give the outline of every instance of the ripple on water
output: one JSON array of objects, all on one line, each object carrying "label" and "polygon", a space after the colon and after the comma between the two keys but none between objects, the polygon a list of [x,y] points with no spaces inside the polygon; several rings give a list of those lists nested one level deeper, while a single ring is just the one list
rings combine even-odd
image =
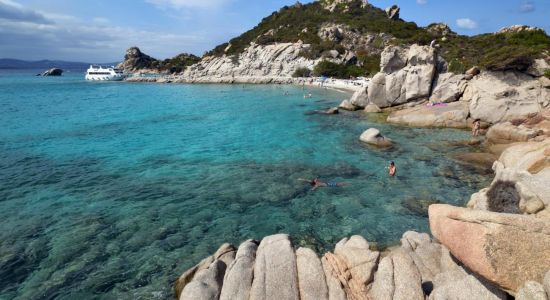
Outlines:
[{"label": "ripple on water", "polygon": [[[188,267],[211,253],[225,240],[237,244],[243,240],[283,232],[291,234],[296,245],[311,247],[320,253],[329,250],[344,236],[360,233],[379,247],[391,245],[407,230],[428,230],[424,207],[433,199],[462,206],[471,193],[487,184],[487,177],[474,168],[454,163],[446,156],[468,148],[459,142],[469,137],[465,131],[411,129],[380,123],[379,116],[344,112],[339,116],[303,115],[309,111],[337,105],[343,95],[325,90],[312,90],[313,99],[303,99],[301,89],[289,86],[146,85],[134,84],[89,84],[69,75],[56,81],[39,78],[0,77],[0,105],[18,109],[0,113],[0,127],[8,129],[0,134],[0,270],[0,298],[17,299],[53,298],[62,299],[104,297],[128,299],[170,298],[172,281]],[[383,149],[365,146],[357,138],[368,127],[376,127],[396,142],[394,147]],[[349,183],[345,188],[310,191],[310,187],[297,179],[315,177]],[[389,179],[384,168],[391,159],[398,165],[398,177]],[[55,82],[57,100],[50,102],[42,96],[51,92]]]}]

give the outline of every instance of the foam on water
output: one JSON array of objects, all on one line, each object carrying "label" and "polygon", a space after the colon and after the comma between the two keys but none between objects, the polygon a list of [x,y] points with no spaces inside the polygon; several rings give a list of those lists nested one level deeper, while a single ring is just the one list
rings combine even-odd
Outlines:
[{"label": "foam on water", "polygon": [[[306,112],[335,105],[347,96],[338,92],[314,89],[312,99],[304,99],[302,88],[289,86],[209,85],[168,85],[84,82],[81,74],[56,78],[37,78],[27,75],[0,75],[0,289],[0,299],[71,299],[100,296],[124,299],[171,298],[171,284],[181,272],[212,252],[225,240],[237,244],[243,240],[283,232],[291,234],[296,245],[308,246],[320,251],[329,250],[342,237],[358,233],[382,246],[394,243],[405,230],[428,231],[425,211],[417,205],[436,200],[463,206],[470,194],[487,184],[487,176],[449,160],[448,155],[465,149],[452,142],[468,139],[468,132],[456,130],[410,129],[381,123],[378,117],[346,112],[335,116],[312,114]],[[358,141],[359,134],[370,127],[376,127],[398,143],[391,149],[379,149],[366,146]],[[310,190],[299,178],[314,178],[348,182],[345,188]],[[388,179],[385,168],[389,160],[395,160],[399,176]]]}]

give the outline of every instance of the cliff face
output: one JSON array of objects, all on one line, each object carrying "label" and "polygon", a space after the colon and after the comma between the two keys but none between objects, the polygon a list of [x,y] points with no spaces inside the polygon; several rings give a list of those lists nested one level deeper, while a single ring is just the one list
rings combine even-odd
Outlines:
[{"label": "cliff face", "polygon": [[311,69],[319,61],[305,58],[299,55],[301,52],[308,49],[310,45],[299,43],[281,43],[277,44],[263,46],[255,44],[250,45],[244,52],[238,55],[230,56],[226,55],[219,57],[212,56],[203,58],[200,62],[188,68],[182,75],[182,80],[188,82],[235,82],[254,82],[258,80],[281,77],[290,77],[298,68],[306,68]]}]

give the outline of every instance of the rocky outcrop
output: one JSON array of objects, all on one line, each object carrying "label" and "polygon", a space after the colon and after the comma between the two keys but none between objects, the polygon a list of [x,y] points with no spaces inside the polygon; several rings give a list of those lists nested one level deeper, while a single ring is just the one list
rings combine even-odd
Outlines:
[{"label": "rocky outcrop", "polygon": [[387,15],[389,19],[395,20],[399,20],[399,14],[400,10],[399,6],[395,5],[390,6],[392,7],[388,7],[385,9],[386,15]]},{"label": "rocky outcrop", "polygon": [[392,143],[391,139],[387,138],[382,135],[378,129],[374,128],[369,128],[369,129],[362,133],[360,137],[360,141],[369,144],[383,147],[390,146],[393,144]]},{"label": "rocky outcrop", "polygon": [[63,72],[63,70],[59,68],[52,68],[48,70],[47,70],[40,75],[42,76],[61,76]]},{"label": "rocky outcrop", "polygon": [[550,222],[521,215],[503,214],[478,210],[472,210],[440,204],[436,204],[429,207],[430,227],[433,235],[460,261],[471,270],[493,283],[506,290],[517,292],[526,281],[532,280],[542,282],[544,275],[550,268]]},{"label": "rocky outcrop", "polygon": [[354,105],[348,100],[343,100],[339,106],[339,108],[350,111],[354,111],[359,109],[358,107]]},{"label": "rocky outcrop", "polygon": [[132,47],[127,49],[124,57],[124,61],[116,67],[123,70],[126,72],[135,72],[137,71],[146,72],[148,71],[143,69],[150,69],[152,65],[156,60],[148,55],[142,53],[138,47]]},{"label": "rocky outcrop", "polygon": [[181,299],[180,296],[182,292],[186,285],[190,283],[197,274],[203,270],[210,268],[214,262],[219,261],[226,265],[224,266],[217,264],[204,276],[211,278],[219,276],[223,278],[226,267],[231,264],[231,263],[235,257],[235,249],[231,244],[226,243],[220,246],[220,247],[213,255],[206,258],[193,267],[184,272],[177,280],[174,285],[175,293],[178,299]]},{"label": "rocky outcrop", "polygon": [[497,33],[497,34],[510,33],[517,33],[525,31],[529,32],[536,31],[544,31],[544,29],[536,27],[534,27],[526,25],[511,25],[513,26],[505,27],[501,28]]},{"label": "rocky outcrop", "polygon": [[317,62],[316,60],[310,60],[305,58],[300,55],[301,51],[310,47],[308,44],[298,43],[279,43],[281,44],[263,45],[251,44],[244,52],[237,56],[205,57],[198,63],[192,66],[188,67],[177,82],[199,83],[204,82],[231,83],[270,83],[276,80],[276,78],[286,78],[292,80],[291,75],[299,68],[307,68],[312,69]]},{"label": "rocky outcrop", "polygon": [[258,244],[255,240],[249,240],[244,242],[240,245],[233,262],[229,264],[224,277],[223,284],[223,288],[221,291],[220,300],[241,299],[248,299],[250,295],[250,291],[252,286],[254,266]]},{"label": "rocky outcrop", "polygon": [[536,128],[530,128],[523,125],[515,126],[510,122],[502,122],[504,123],[499,123],[490,127],[486,135],[488,142],[495,144],[507,144],[519,142],[526,142],[534,139],[544,133],[543,130]]},{"label": "rocky outcrop", "polygon": [[342,8],[342,12],[347,12],[349,8],[349,4],[355,2],[360,2],[361,8],[365,8],[369,5],[367,0],[321,0],[322,7],[331,12],[333,12],[338,8]]},{"label": "rocky outcrop", "polygon": [[546,89],[542,87],[540,81],[534,80],[525,74],[509,71],[507,72],[484,72],[470,81],[464,92],[463,100],[470,102],[470,114],[473,119],[479,119],[485,122],[494,124],[528,116],[539,112],[544,108],[550,106],[550,92]]},{"label": "rocky outcrop", "polygon": [[296,260],[297,264],[298,280],[300,299],[305,300],[328,300],[328,291],[324,271],[320,260],[315,252],[308,248],[300,248],[296,250]]},{"label": "rocky outcrop", "polygon": [[463,102],[456,102],[454,103],[439,105],[421,105],[393,112],[388,116],[387,121],[391,123],[399,124],[414,127],[439,127],[462,128],[468,127],[468,123],[467,119],[469,114],[468,104]]},{"label": "rocky outcrop", "polygon": [[429,33],[445,37],[445,36],[456,35],[448,25],[444,23],[432,23],[426,27],[426,29]]},{"label": "rocky outcrop", "polygon": [[467,81],[465,79],[463,75],[456,75],[452,73],[444,73],[437,76],[433,86],[433,90],[430,97],[430,103],[445,103],[454,102],[460,99],[467,85]]},{"label": "rocky outcrop", "polygon": [[254,267],[254,278],[250,294],[250,300],[259,299],[299,299],[298,278],[296,263],[296,257],[288,236],[283,234],[276,235],[265,237],[260,244],[258,248],[256,260]]},{"label": "rocky outcrop", "polygon": [[368,101],[368,96],[367,89],[366,87],[360,89],[354,93],[350,100],[350,103],[358,108],[364,108],[369,104]]},{"label": "rocky outcrop", "polygon": [[323,41],[339,44],[346,51],[340,51],[333,50],[327,53],[331,55],[324,54],[324,58],[336,63],[353,64],[357,64],[357,52],[359,51],[373,55],[378,55],[382,52],[383,48],[392,38],[390,35],[383,33],[376,33],[362,32],[358,30],[353,30],[347,25],[331,23],[327,23],[322,25],[317,34]]},{"label": "rocky outcrop", "polygon": [[533,281],[527,281],[524,285],[519,291],[516,296],[515,299],[520,300],[548,300],[548,298],[543,286],[543,285],[537,282]]},{"label": "rocky outcrop", "polygon": [[433,48],[425,46],[412,45],[410,48],[396,47],[388,47],[381,53],[381,72],[375,75],[372,79],[368,87],[368,95],[369,103],[375,104],[381,108],[389,107],[424,98],[427,99],[430,95],[433,78],[436,70],[436,56]]}]

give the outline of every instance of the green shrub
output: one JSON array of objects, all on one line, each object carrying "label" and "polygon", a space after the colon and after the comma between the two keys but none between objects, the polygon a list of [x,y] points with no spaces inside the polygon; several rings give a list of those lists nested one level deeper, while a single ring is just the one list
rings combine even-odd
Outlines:
[{"label": "green shrub", "polygon": [[454,58],[449,64],[448,67],[448,71],[457,74],[464,74],[466,70],[466,68],[462,62],[458,59]]},{"label": "green shrub", "polygon": [[487,197],[488,207],[489,211],[505,213],[520,213],[519,204],[521,198],[515,186],[515,182],[498,180],[497,182],[493,184],[487,193]]},{"label": "green shrub", "polygon": [[305,67],[301,67],[301,68],[296,69],[294,73],[293,72],[292,77],[310,77],[311,75],[311,71],[310,69]]},{"label": "green shrub", "polygon": [[322,76],[338,78],[347,79],[351,77],[356,77],[365,75],[365,71],[360,67],[355,65],[351,65],[339,64],[324,60],[318,63],[313,70],[313,74],[316,76]]},{"label": "green shrub", "polygon": [[545,77],[550,79],[550,69],[547,69],[544,74]]}]

